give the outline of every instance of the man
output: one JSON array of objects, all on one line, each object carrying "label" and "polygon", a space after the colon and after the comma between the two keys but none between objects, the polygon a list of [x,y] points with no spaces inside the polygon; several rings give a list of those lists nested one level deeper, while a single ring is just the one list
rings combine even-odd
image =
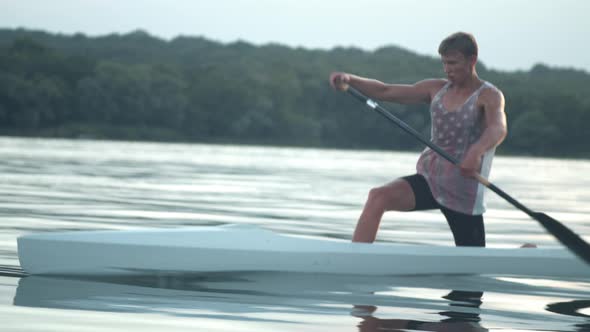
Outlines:
[{"label": "man", "polygon": [[417,174],[400,178],[382,186],[371,189],[353,236],[353,242],[374,242],[381,219],[385,211],[408,211],[440,209],[446,218],[454,237],[456,246],[485,246],[485,232],[482,215],[485,210],[483,199],[484,187],[474,177],[478,173],[487,178],[489,174],[496,146],[506,137],[507,129],[504,108],[504,96],[498,88],[479,78],[475,69],[478,55],[477,43],[471,34],[459,32],[448,37],[441,42],[439,50],[447,79],[426,79],[412,85],[398,84],[388,84],[375,80],[341,72],[331,73],[330,82],[335,89],[344,90],[349,84],[373,99],[407,104],[414,103],[429,103],[432,121],[432,141],[462,162],[458,168],[429,148],[423,151],[417,163]]}]

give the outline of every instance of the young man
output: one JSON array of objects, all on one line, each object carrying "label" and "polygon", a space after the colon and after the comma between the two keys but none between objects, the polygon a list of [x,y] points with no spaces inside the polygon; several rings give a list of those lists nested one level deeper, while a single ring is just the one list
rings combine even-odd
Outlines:
[{"label": "young man", "polygon": [[417,174],[402,177],[380,187],[371,189],[353,236],[353,242],[374,242],[384,211],[407,211],[440,209],[446,218],[454,237],[456,246],[485,246],[485,233],[482,214],[485,210],[483,200],[484,187],[473,177],[477,172],[487,179],[496,147],[502,142],[507,132],[503,94],[498,88],[478,77],[475,69],[478,55],[477,43],[471,34],[459,32],[444,39],[438,47],[447,79],[426,79],[412,85],[398,84],[388,84],[375,80],[341,72],[331,73],[330,82],[335,89],[344,90],[349,84],[373,99],[401,103],[429,103],[432,121],[432,141],[462,162],[458,167],[447,161],[428,147],[423,151],[417,163]]}]

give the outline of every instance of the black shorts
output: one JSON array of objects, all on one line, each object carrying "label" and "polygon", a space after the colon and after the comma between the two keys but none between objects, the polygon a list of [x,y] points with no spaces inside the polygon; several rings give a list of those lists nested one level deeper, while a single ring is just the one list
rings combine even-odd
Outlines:
[{"label": "black shorts", "polygon": [[401,177],[411,185],[415,198],[415,207],[412,211],[439,209],[444,215],[453,234],[456,246],[476,246],[485,247],[485,231],[482,215],[470,215],[457,212],[441,206],[434,198],[427,182],[423,176],[418,174],[409,176]]}]

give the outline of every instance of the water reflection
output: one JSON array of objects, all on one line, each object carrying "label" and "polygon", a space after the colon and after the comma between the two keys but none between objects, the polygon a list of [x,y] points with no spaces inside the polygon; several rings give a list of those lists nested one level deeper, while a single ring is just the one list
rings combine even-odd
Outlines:
[{"label": "water reflection", "polygon": [[580,312],[585,309],[590,309],[590,300],[575,300],[573,301],[549,304],[547,307],[547,310],[553,312],[565,315],[590,318],[590,310],[588,314]]},{"label": "water reflection", "polygon": [[[478,323],[481,321],[479,309],[482,303],[483,292],[453,290],[442,298],[449,301],[449,310],[441,311],[438,314],[444,317],[438,322],[401,319],[381,319],[373,316],[373,313],[379,309],[375,306],[355,306],[352,314],[362,319],[358,326],[358,331],[363,332],[392,331],[412,330],[423,331],[457,331],[472,332],[489,331]],[[465,308],[472,308],[476,310],[466,312]]]},{"label": "water reflection", "polygon": [[[559,319],[552,322],[551,330],[574,331],[588,331],[588,323],[579,320],[589,316],[581,312],[589,305],[588,301],[565,301],[547,305],[547,309],[537,312],[520,301],[517,294],[539,294],[543,296],[558,292],[555,287],[517,283],[499,278],[480,276],[431,276],[375,277],[279,273],[209,273],[196,275],[166,276],[78,278],[30,276],[20,279],[13,304],[18,306],[114,312],[153,313],[182,317],[264,322],[299,323],[316,321],[321,317],[353,317],[358,320],[352,327],[364,332],[393,331],[408,329],[427,331],[487,331],[485,316],[488,320],[494,317],[511,317],[525,326],[546,324],[547,312],[559,314]],[[513,305],[524,307],[517,315],[513,313]],[[497,298],[503,298],[506,302],[497,303]],[[579,296],[589,295],[578,291]],[[568,296],[565,289],[561,294]],[[486,305],[486,298],[491,302]]]},{"label": "water reflection", "polygon": [[[590,332],[590,300],[576,300],[572,301],[553,303],[547,305],[547,310],[558,314],[579,317],[583,317],[587,318],[587,322],[585,323],[575,325],[577,332]],[[587,313],[582,312],[586,311]]]}]

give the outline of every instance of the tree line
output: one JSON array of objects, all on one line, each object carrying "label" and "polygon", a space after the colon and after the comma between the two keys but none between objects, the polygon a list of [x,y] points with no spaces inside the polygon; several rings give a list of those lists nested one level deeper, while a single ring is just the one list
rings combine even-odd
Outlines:
[{"label": "tree line", "polygon": [[[411,83],[427,77],[444,77],[439,59],[420,55],[395,46],[387,46],[371,52],[349,47],[327,50],[292,48],[277,44],[257,46],[241,41],[225,44],[199,37],[180,37],[170,40],[158,39],[143,31],[90,38],[82,34],[64,35],[21,29],[1,29],[0,34],[0,134],[22,136],[230,143],[376,149],[416,150],[421,148],[420,144],[345,94],[333,91],[326,80],[331,71],[343,70],[389,82]],[[495,71],[479,63],[478,74],[504,91],[510,133],[498,153],[550,156],[589,157],[590,131],[585,127],[590,121],[590,74],[582,70],[567,68],[554,68],[539,64],[526,71]],[[384,104],[387,108],[422,133],[429,135],[430,120],[427,105]]]}]

